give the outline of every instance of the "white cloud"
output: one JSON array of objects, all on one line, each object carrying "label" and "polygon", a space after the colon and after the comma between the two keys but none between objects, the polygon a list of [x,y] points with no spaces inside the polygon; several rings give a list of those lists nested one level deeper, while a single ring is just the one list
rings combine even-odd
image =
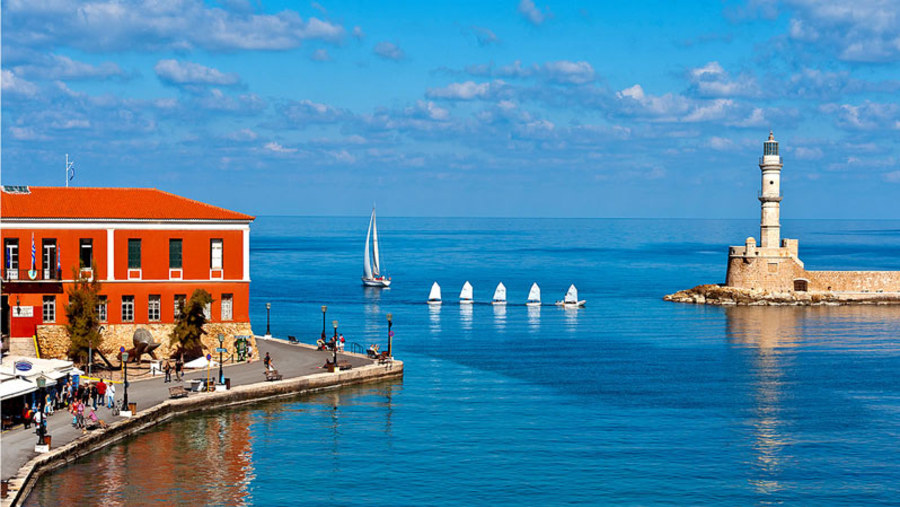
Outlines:
[{"label": "white cloud", "polygon": [[732,78],[717,61],[712,61],[701,67],[691,69],[688,74],[694,93],[701,96],[714,97],[755,97],[762,94],[754,78],[748,75],[741,75],[736,78]]},{"label": "white cloud", "polygon": [[488,97],[494,87],[503,85],[503,81],[495,81],[493,86],[490,82],[476,83],[472,81],[467,81],[462,83],[453,83],[441,88],[434,88],[428,89],[426,95],[431,98],[437,98],[463,100],[482,99]]},{"label": "white cloud", "polygon": [[225,73],[213,68],[190,62],[182,62],[172,59],[160,60],[155,66],[154,70],[159,78],[165,83],[177,85],[214,85],[227,86],[240,84],[240,77],[234,73]]},{"label": "white cloud", "polygon": [[533,0],[520,0],[518,7],[519,12],[526,20],[535,25],[540,25],[546,20],[547,14],[537,7]]},{"label": "white cloud", "polygon": [[0,74],[0,87],[3,93],[26,96],[34,96],[37,92],[38,88],[35,84],[19,77],[13,72],[3,68]]},{"label": "white cloud", "polygon": [[299,47],[305,40],[319,40],[338,44],[345,35],[344,27],[316,18],[303,19],[296,11],[285,10],[275,14],[258,14],[250,10],[231,11],[208,5],[201,0],[173,0],[169,1],[139,0],[126,4],[116,0],[100,0],[88,3],[56,1],[52,2],[34,2],[30,0],[10,0],[5,6],[3,19],[5,35],[18,43],[36,46],[66,46],[90,51],[121,50],[153,51],[164,49],[184,51],[199,48],[215,51],[252,50],[283,50]]},{"label": "white cloud", "polygon": [[327,50],[322,48],[316,50],[312,53],[311,58],[313,61],[324,62],[331,61],[331,58]]},{"label": "white cloud", "polygon": [[788,35],[791,39],[801,43],[814,45],[832,52],[841,60],[856,62],[887,62],[900,60],[900,11],[896,0],[832,0],[828,1],[810,0],[783,0],[791,11]]},{"label": "white cloud", "polygon": [[892,171],[884,174],[884,180],[891,183],[900,183],[900,170],[896,171]]},{"label": "white cloud", "polygon": [[294,148],[287,148],[279,143],[273,141],[265,144],[263,148],[273,153],[282,154],[287,154],[296,153],[298,150]]},{"label": "white cloud", "polygon": [[376,44],[373,50],[376,55],[384,59],[396,61],[404,60],[405,56],[405,53],[400,47],[393,43],[387,41],[383,41]]},{"label": "white cloud", "polygon": [[582,61],[575,62],[564,60],[559,61],[549,62],[544,65],[544,70],[547,77],[551,80],[563,83],[582,84],[590,82],[594,80],[594,69],[588,62]]},{"label": "white cloud", "polygon": [[34,55],[28,64],[20,65],[14,67],[17,73],[44,79],[64,79],[69,80],[92,79],[103,79],[111,77],[126,77],[126,73],[116,64],[112,62],[104,62],[96,65],[74,60],[64,55],[52,54],[45,55]]},{"label": "white cloud", "polygon": [[793,154],[797,159],[804,160],[818,160],[823,158],[824,156],[823,150],[818,147],[807,148],[807,147],[800,146],[793,150]]}]

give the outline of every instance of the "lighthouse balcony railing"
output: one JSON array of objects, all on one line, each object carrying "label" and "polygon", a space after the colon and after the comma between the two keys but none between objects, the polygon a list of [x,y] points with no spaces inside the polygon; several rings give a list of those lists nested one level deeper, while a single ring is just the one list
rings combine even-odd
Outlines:
[{"label": "lighthouse balcony railing", "polygon": [[758,199],[761,200],[765,199],[768,200],[775,200],[779,201],[782,199],[782,195],[780,193],[778,194],[767,194],[761,191],[758,191]]},{"label": "lighthouse balcony railing", "polygon": [[[782,157],[774,155],[765,155],[759,157],[759,165],[763,165],[771,163],[782,164]],[[776,159],[774,161],[771,159]],[[769,160],[765,159],[769,158]]]}]

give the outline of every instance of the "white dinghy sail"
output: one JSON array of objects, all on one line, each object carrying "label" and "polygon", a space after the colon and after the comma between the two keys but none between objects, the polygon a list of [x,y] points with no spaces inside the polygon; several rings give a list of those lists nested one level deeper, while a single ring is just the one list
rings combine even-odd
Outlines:
[{"label": "white dinghy sail", "polygon": [[[375,208],[373,207],[366,238],[364,257],[364,272],[362,278],[363,285],[369,287],[390,287],[391,279],[381,275],[380,259]],[[370,248],[371,246],[372,255],[370,255]]]},{"label": "white dinghy sail", "polygon": [[583,307],[587,301],[578,299],[578,292],[576,287],[572,284],[569,288],[565,296],[563,301],[557,301],[556,304],[560,306],[571,307]]},{"label": "white dinghy sail", "polygon": [[460,300],[460,304],[470,304],[474,303],[473,294],[473,287],[467,280],[463,286],[459,296]]},{"label": "white dinghy sail", "polygon": [[492,301],[492,305],[505,305],[507,301],[506,288],[501,281],[496,288],[494,294]]},{"label": "white dinghy sail", "polygon": [[539,287],[537,283],[533,283],[529,292],[528,297],[526,303],[527,306],[541,306],[541,292]]},{"label": "white dinghy sail", "polygon": [[434,282],[431,288],[427,302],[430,305],[440,305],[442,301],[441,298],[441,289],[438,283]]}]

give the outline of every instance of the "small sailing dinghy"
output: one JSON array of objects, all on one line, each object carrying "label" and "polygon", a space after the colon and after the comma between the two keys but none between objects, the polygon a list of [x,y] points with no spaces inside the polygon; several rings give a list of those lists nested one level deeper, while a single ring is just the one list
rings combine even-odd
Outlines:
[{"label": "small sailing dinghy", "polygon": [[494,305],[506,305],[507,301],[506,296],[506,288],[501,281],[496,288],[493,296],[492,303]]},{"label": "small sailing dinghy", "polygon": [[[380,271],[380,263],[375,208],[373,207],[366,239],[364,259],[364,273],[362,277],[362,282],[364,286],[369,287],[385,288],[390,286],[391,282],[390,278],[382,275]],[[370,238],[372,241],[372,257],[370,257]]]},{"label": "small sailing dinghy", "polygon": [[533,283],[529,292],[528,297],[526,302],[526,306],[541,306],[541,292],[539,287],[537,283]]},{"label": "small sailing dinghy", "polygon": [[585,300],[578,300],[578,293],[576,288],[573,283],[569,288],[565,296],[563,301],[557,301],[556,304],[558,306],[562,306],[568,308],[579,308],[584,306],[586,302]]},{"label": "small sailing dinghy", "polygon": [[441,305],[442,301],[441,296],[441,290],[439,284],[436,282],[434,282],[428,297],[427,304],[432,305]]},{"label": "small sailing dinghy", "polygon": [[467,280],[463,286],[459,296],[460,300],[460,304],[474,304],[473,293],[473,287]]}]

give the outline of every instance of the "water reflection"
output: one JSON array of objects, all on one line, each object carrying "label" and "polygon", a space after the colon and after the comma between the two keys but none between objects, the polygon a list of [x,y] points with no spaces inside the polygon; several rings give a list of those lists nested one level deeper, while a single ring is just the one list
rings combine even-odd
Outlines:
[{"label": "water reflection", "polygon": [[579,312],[579,308],[562,307],[564,312],[565,318],[565,326],[568,331],[576,331],[578,322]]},{"label": "water reflection", "polygon": [[428,305],[429,315],[429,328],[432,334],[438,334],[441,330],[440,315],[441,309],[441,305]]},{"label": "water reflection", "polygon": [[527,310],[528,328],[530,332],[535,333],[540,332],[540,318],[541,306],[527,306]]},{"label": "water reflection", "polygon": [[459,307],[460,315],[460,319],[462,326],[463,330],[469,331],[472,329],[473,319],[473,304],[460,304]]},{"label": "water reflection", "polygon": [[506,311],[507,313],[506,305],[493,305],[494,320],[495,328],[500,332],[505,331],[506,323]]},{"label": "water reflection", "polygon": [[381,294],[382,289],[370,287],[364,287],[364,303],[363,307],[365,318],[364,329],[367,334],[378,334],[382,326],[383,319],[380,306]]}]

